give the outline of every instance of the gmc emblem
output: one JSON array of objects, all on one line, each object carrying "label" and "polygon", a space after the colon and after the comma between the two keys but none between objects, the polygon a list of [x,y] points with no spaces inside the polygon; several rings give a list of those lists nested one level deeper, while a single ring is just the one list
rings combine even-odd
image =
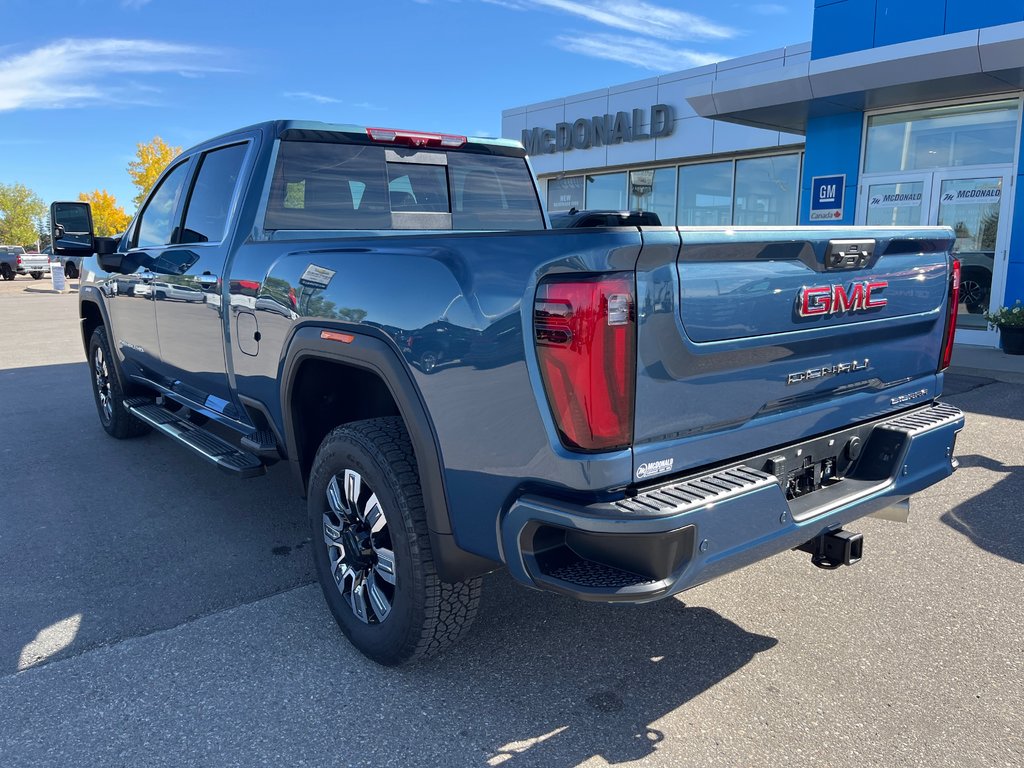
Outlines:
[{"label": "gmc emblem", "polygon": [[803,287],[798,295],[797,312],[802,317],[828,316],[846,312],[864,311],[881,308],[887,305],[887,299],[876,295],[889,286],[887,281],[863,281],[852,283],[848,290],[841,285]]}]

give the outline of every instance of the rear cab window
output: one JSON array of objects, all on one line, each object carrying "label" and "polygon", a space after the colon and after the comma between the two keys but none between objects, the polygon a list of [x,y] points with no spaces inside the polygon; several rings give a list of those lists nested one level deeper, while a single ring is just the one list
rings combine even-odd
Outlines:
[{"label": "rear cab window", "polygon": [[273,233],[299,232],[303,233],[380,230],[531,230],[544,228],[544,220],[531,173],[523,157],[478,152],[285,139],[280,141],[266,206],[264,229]]}]

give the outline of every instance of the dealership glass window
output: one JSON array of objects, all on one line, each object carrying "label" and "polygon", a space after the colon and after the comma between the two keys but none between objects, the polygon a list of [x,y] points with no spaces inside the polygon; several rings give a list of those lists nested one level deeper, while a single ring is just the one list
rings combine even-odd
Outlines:
[{"label": "dealership glass window", "polygon": [[561,212],[568,211],[574,208],[578,210],[584,209],[584,176],[571,176],[557,179],[550,179],[547,184],[547,209],[551,212]]},{"label": "dealership glass window", "polygon": [[661,168],[631,171],[629,181],[630,189],[629,210],[650,211],[656,213],[663,225],[675,225],[675,191],[676,173],[674,168]]},{"label": "dealership glass window", "polygon": [[962,104],[875,115],[868,118],[867,139],[865,157],[865,173],[875,173],[992,164],[1011,164],[1014,158],[1018,118],[1018,99],[1009,99],[977,104]]},{"label": "dealership glass window", "polygon": [[733,161],[727,161],[683,166],[679,168],[678,175],[679,190],[677,224],[681,226],[717,226],[730,225],[732,221],[733,179]]},{"label": "dealership glass window", "polygon": [[868,195],[866,224],[870,226],[920,226],[922,219],[922,207],[924,182],[920,181],[876,184],[868,186]]},{"label": "dealership glass window", "polygon": [[626,172],[586,176],[586,195],[585,200],[586,208],[590,210],[602,209],[615,210],[626,210],[628,206],[627,193]]},{"label": "dealership glass window", "polygon": [[800,162],[799,153],[773,156],[736,160],[733,225],[767,226],[792,225],[797,224]]}]

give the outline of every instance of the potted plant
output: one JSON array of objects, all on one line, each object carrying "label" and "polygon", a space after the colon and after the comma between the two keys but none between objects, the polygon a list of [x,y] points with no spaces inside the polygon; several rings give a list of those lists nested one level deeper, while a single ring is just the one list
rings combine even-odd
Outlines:
[{"label": "potted plant", "polygon": [[1006,354],[1017,355],[1024,355],[1024,305],[1019,298],[1012,306],[1004,306],[993,312],[986,312],[984,316],[989,325],[1000,330],[1000,345]]}]

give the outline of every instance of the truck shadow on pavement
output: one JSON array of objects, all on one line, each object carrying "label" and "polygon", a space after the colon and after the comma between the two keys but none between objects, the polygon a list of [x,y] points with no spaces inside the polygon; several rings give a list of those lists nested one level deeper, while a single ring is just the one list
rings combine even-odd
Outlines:
[{"label": "truck shadow on pavement", "polygon": [[[597,756],[612,764],[636,761],[652,754],[665,739],[692,739],[700,732],[667,734],[659,729],[657,721],[710,689],[777,644],[777,639],[751,633],[709,608],[685,606],[678,598],[641,606],[621,606],[585,603],[521,588],[503,574],[490,577],[480,624],[467,643],[431,665],[409,671],[411,677],[442,674],[460,678],[468,701],[480,697],[480,690],[499,691],[504,700],[497,708],[507,714],[484,720],[500,723],[484,746],[486,765],[506,767],[576,765]],[[478,741],[473,720],[464,731],[466,742]],[[462,755],[463,764],[471,764],[472,749]]]},{"label": "truck shadow on pavement", "polygon": [[[6,476],[0,504],[0,617],[0,676],[132,637],[175,626],[194,618],[280,592],[312,581],[305,508],[283,465],[272,466],[267,476],[243,482],[231,479],[156,434],[130,440],[112,440],[100,427],[85,362],[0,370],[0,402],[29,404],[0,411],[0,462],[20,469]],[[279,553],[292,551],[301,556],[283,557]]]},{"label": "truck shadow on pavement", "polygon": [[958,457],[961,468],[981,468],[1004,476],[983,492],[943,514],[940,519],[944,523],[971,540],[976,546],[1000,557],[1019,563],[1024,563],[1024,507],[1020,504],[1024,495],[1024,466],[1006,464],[990,457],[974,454]]}]

